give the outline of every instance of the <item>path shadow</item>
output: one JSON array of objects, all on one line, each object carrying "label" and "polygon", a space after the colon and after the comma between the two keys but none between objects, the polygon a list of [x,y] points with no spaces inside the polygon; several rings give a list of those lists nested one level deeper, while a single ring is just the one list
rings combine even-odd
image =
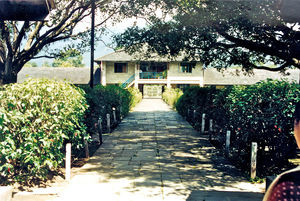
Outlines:
[{"label": "path shadow", "polygon": [[263,195],[262,193],[246,192],[241,192],[223,191],[192,191],[192,192],[187,199],[187,201],[260,201],[263,199]]},{"label": "path shadow", "polygon": [[[164,196],[180,195],[184,195],[187,200],[208,201],[212,200],[216,201],[233,200],[245,201],[250,200],[261,200],[263,194],[246,192],[249,186],[245,187],[245,183],[251,185],[243,176],[229,161],[225,159],[221,153],[210,144],[207,136],[203,136],[192,128],[179,114],[174,111],[158,111],[148,112],[136,111],[129,114],[116,129],[113,133],[105,136],[104,143],[90,160],[89,165],[81,169],[81,174],[94,172],[101,176],[98,183],[104,183],[114,181],[117,183],[127,183],[121,188],[125,188],[131,193],[141,192],[146,188],[145,192],[152,188],[151,194],[164,194]],[[233,192],[231,189],[235,191],[245,191],[243,192]]]}]

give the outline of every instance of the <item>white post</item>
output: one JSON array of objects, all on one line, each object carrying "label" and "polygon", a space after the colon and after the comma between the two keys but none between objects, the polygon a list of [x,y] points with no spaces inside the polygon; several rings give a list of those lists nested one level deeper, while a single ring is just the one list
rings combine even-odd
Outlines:
[{"label": "white post", "polygon": [[193,113],[193,118],[195,121],[196,117],[196,110],[194,110]]},{"label": "white post", "polygon": [[114,107],[113,110],[113,114],[114,124],[118,123],[117,122],[116,111]]},{"label": "white post", "polygon": [[70,181],[71,173],[71,143],[67,143],[66,146],[66,152],[65,167],[65,180]]},{"label": "white post", "polygon": [[101,63],[101,84],[104,86],[106,86],[106,63],[107,62],[103,61]]},{"label": "white post", "polygon": [[209,121],[209,140],[211,141],[212,140],[213,126],[213,121],[211,118]]},{"label": "white post", "polygon": [[225,145],[226,149],[225,147],[226,151],[226,155],[229,156],[230,144],[230,138],[231,132],[229,131],[227,131],[226,136],[226,147]]},{"label": "white post", "polygon": [[138,88],[138,82],[140,75],[140,68],[139,64],[136,64],[135,67],[135,74],[134,87],[137,88]]},{"label": "white post", "polygon": [[123,117],[122,116],[122,104],[120,107],[120,119],[121,121]]},{"label": "white post", "polygon": [[206,117],[205,113],[203,113],[202,118],[201,129],[201,133],[204,134],[205,130],[205,115]]},{"label": "white post", "polygon": [[257,144],[256,142],[252,142],[251,157],[251,177],[253,180],[256,176],[256,172],[257,158]]},{"label": "white post", "polygon": [[85,150],[86,158],[89,158],[89,150],[88,143],[85,139],[84,141],[85,145]]},{"label": "white post", "polygon": [[107,125],[108,133],[112,132],[111,131],[110,120],[110,114],[107,114]]},{"label": "white post", "polygon": [[214,120],[210,119],[209,124],[209,131],[212,132],[213,132],[213,121]]},{"label": "white post", "polygon": [[103,143],[102,136],[102,119],[103,118],[99,117],[98,122],[98,126],[99,132],[98,130],[99,137],[99,141],[101,145]]}]

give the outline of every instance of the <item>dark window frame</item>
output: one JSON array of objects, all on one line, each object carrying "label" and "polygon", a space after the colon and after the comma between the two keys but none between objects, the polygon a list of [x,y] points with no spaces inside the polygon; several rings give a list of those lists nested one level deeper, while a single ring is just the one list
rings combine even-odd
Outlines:
[{"label": "dark window frame", "polygon": [[193,69],[194,68],[196,64],[191,62],[181,62],[179,66],[179,71],[182,73],[192,73]]},{"label": "dark window frame", "polygon": [[114,73],[128,73],[128,63],[114,63]]}]

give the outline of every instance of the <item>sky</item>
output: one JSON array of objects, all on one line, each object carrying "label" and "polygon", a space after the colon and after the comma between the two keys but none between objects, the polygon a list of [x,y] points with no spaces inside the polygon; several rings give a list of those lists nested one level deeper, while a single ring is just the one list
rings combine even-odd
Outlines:
[{"label": "sky", "polygon": [[[95,42],[95,50],[94,54],[96,59],[100,57],[113,52],[114,50],[110,47],[106,46],[112,43],[112,36],[123,32],[129,27],[135,25],[140,27],[144,27],[146,24],[145,20],[141,19],[131,18],[129,19],[125,19],[119,23],[118,23],[113,26],[108,26],[107,30],[107,34],[102,37],[103,42],[101,41]],[[90,67],[90,51],[89,51],[83,54],[83,62],[85,65],[85,67]],[[40,68],[44,62],[47,61],[51,64],[53,60],[51,59],[42,58],[40,59],[36,59],[31,61],[37,63]],[[54,49],[58,48],[62,48],[64,42],[58,42],[52,45],[53,50]],[[91,20],[87,19],[79,26],[82,27],[89,27],[90,25],[90,21]]]}]

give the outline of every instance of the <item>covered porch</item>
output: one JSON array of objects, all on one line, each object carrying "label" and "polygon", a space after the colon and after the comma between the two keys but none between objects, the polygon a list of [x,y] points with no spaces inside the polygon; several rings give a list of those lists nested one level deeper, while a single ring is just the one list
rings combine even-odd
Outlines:
[{"label": "covered porch", "polygon": [[167,79],[167,75],[168,65],[166,62],[141,62],[139,66],[139,79]]}]

